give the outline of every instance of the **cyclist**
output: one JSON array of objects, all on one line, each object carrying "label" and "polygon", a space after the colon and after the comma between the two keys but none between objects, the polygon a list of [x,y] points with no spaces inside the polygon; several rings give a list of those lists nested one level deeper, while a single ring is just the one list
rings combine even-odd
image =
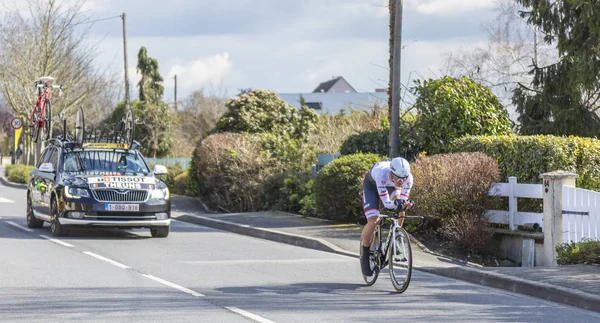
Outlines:
[{"label": "cyclist", "polygon": [[410,165],[406,159],[398,157],[390,161],[382,161],[375,164],[366,174],[363,184],[363,204],[365,215],[368,221],[362,231],[361,237],[363,250],[361,260],[360,258],[362,271],[365,276],[372,276],[372,271],[369,260],[370,252],[370,245],[373,238],[374,232],[379,220],[379,198],[386,209],[394,209],[399,208],[404,210],[413,206],[414,202],[408,198],[413,184],[413,177],[410,170]]}]

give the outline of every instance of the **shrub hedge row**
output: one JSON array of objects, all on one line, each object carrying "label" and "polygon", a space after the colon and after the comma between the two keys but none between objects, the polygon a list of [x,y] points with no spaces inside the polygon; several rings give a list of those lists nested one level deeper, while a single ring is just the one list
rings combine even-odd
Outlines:
[{"label": "shrub hedge row", "polygon": [[511,136],[475,136],[465,137],[452,141],[452,152],[481,152],[497,159],[503,182],[510,176],[516,176],[520,183],[541,183],[540,174],[557,170],[571,171],[580,175],[575,184],[583,189],[600,190],[600,140],[589,138],[573,137],[563,137],[547,135],[525,136],[509,135]]}]

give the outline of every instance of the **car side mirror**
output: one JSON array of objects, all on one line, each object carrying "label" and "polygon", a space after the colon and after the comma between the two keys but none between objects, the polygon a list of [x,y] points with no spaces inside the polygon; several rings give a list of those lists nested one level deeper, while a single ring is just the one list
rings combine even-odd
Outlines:
[{"label": "car side mirror", "polygon": [[165,166],[161,165],[155,165],[153,171],[155,175],[166,175],[167,173],[167,168]]},{"label": "car side mirror", "polygon": [[46,173],[54,173],[54,171],[55,171],[52,163],[44,163],[40,165],[39,170],[40,171]]}]

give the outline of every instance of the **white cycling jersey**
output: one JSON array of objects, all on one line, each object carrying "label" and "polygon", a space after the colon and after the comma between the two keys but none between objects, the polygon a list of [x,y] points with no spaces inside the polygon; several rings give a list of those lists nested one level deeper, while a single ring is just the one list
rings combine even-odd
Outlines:
[{"label": "white cycling jersey", "polygon": [[[394,209],[395,207],[392,198],[398,194],[400,194],[400,200],[407,200],[409,197],[410,191],[414,181],[411,173],[407,180],[403,183],[401,187],[396,187],[394,183],[391,181],[390,174],[390,161],[382,161],[374,165],[370,171],[370,174],[376,185],[378,190],[378,194],[384,206],[388,209]],[[395,188],[394,192],[390,195],[388,192],[388,188]]]}]

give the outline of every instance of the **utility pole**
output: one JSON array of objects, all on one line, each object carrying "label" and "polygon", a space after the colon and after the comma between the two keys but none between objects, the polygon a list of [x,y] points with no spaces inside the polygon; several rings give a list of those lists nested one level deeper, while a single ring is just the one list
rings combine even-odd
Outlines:
[{"label": "utility pole", "polygon": [[174,103],[175,111],[177,111],[177,76],[175,73],[174,78]]},{"label": "utility pole", "polygon": [[403,0],[391,0],[396,2],[395,5],[394,33],[393,47],[392,68],[392,85],[391,94],[392,98],[391,117],[389,142],[390,150],[390,157],[393,158],[399,155],[398,143],[399,137],[399,123],[401,80],[401,52],[402,20]]},{"label": "utility pole", "polygon": [[129,108],[130,104],[129,85],[128,70],[127,49],[126,27],[126,15],[124,12],[121,17],[122,18],[123,26],[123,36],[124,58],[124,66],[125,88],[125,108]]}]

